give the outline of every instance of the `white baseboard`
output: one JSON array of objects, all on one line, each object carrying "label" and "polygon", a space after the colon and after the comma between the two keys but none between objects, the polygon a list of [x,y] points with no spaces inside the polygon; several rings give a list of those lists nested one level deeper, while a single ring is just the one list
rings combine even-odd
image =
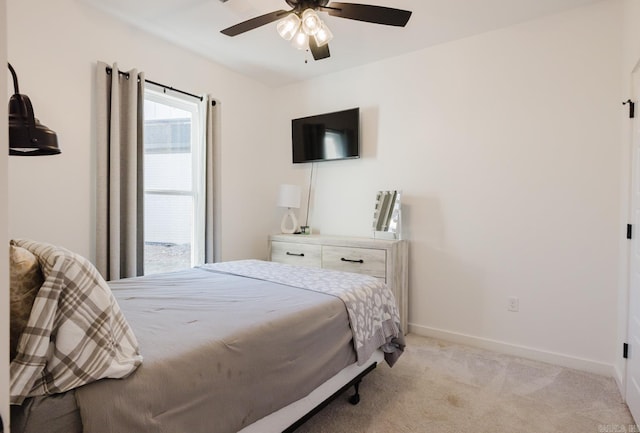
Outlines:
[{"label": "white baseboard", "polygon": [[469,335],[413,324],[409,324],[409,332],[417,335],[434,338],[506,354],[543,362],[597,374],[612,377],[618,382],[620,388],[620,377],[614,365],[607,364],[595,361],[537,349],[494,340]]},{"label": "white baseboard", "polygon": [[615,380],[620,393],[624,401],[626,402],[626,389],[625,376],[625,372],[620,370],[617,365],[613,365],[614,371],[614,378]]}]

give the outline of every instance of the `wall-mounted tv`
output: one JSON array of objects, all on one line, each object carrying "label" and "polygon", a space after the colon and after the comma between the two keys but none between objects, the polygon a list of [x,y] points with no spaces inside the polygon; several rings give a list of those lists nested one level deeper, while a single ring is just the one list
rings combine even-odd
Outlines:
[{"label": "wall-mounted tv", "polygon": [[300,118],[292,120],[292,157],[293,163],[300,163],[347,159],[360,157],[359,132],[359,107],[346,110]]}]

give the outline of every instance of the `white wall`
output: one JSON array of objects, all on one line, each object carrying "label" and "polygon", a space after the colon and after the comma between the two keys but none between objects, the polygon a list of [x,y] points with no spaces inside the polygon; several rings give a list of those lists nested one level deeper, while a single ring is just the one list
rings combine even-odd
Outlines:
[{"label": "white wall", "polygon": [[[297,84],[282,89],[278,124],[285,125],[290,118],[357,106],[362,107],[363,159],[318,164],[311,226],[326,234],[369,235],[375,190],[395,188],[404,190],[405,233],[410,241],[410,320],[412,331],[498,348],[610,374],[617,352],[616,331],[620,222],[621,91],[622,2],[609,1]],[[287,161],[288,143],[284,126],[279,134],[280,160]],[[291,175],[304,185],[310,168],[289,167]],[[508,296],[520,299],[520,313],[507,312]]]},{"label": "white wall", "polygon": [[260,189],[276,191],[278,180],[272,179],[270,167],[271,127],[268,115],[272,102],[272,90],[182,49],[118,21],[82,2],[67,0],[48,2],[37,0],[8,0],[8,56],[19,75],[20,90],[31,98],[37,116],[43,123],[57,132],[62,155],[36,158],[9,158],[9,236],[25,237],[62,245],[91,258],[95,257],[94,169],[95,165],[94,134],[94,81],[96,61],[117,62],[121,69],[137,68],[144,71],[148,79],[194,93],[208,93],[220,101],[220,154],[225,163],[217,168],[221,190],[219,206],[224,210],[218,217],[222,258],[263,257],[266,253],[266,234],[275,224],[276,218],[253,218],[273,209],[274,200]]},{"label": "white wall", "polygon": [[[8,139],[7,122],[0,122],[0,148],[5,149],[4,152],[0,152],[0,245],[4,245],[4,248],[0,248],[0,345],[3,349],[0,359],[0,414],[4,423],[5,432],[9,433],[9,351],[4,348],[9,348],[9,286],[8,267],[9,259],[8,255],[7,216],[7,206],[8,202],[7,193],[7,158]],[[0,42],[0,62],[0,66],[4,66],[6,62],[6,39],[5,35],[6,23],[6,5],[5,0],[0,0]],[[0,94],[5,94],[6,84],[8,80],[8,71],[5,66],[0,68]],[[7,103],[0,105],[0,119],[8,119]]]}]

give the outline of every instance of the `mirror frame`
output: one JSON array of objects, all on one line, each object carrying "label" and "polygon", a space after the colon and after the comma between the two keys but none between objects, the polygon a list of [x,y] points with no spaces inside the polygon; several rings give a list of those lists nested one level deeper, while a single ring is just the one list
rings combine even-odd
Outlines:
[{"label": "mirror frame", "polygon": [[401,239],[401,198],[402,192],[398,190],[390,190],[386,191],[377,191],[374,209],[374,213],[372,227],[374,238],[397,239]]}]

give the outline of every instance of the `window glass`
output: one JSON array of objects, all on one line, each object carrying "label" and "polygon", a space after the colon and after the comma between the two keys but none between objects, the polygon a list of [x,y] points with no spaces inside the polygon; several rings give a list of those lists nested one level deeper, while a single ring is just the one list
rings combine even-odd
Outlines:
[{"label": "window glass", "polygon": [[186,100],[145,88],[144,123],[144,275],[188,268],[203,262],[202,254],[204,238],[202,225],[205,215],[200,216],[202,192],[204,188],[204,171],[201,163],[204,150],[200,105],[197,100]]}]

